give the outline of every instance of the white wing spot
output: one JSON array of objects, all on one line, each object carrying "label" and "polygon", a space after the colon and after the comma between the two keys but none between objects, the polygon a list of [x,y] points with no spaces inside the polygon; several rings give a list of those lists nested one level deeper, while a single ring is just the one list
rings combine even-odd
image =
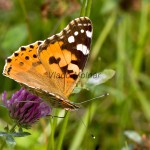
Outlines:
[{"label": "white wing spot", "polygon": [[80,51],[85,55],[89,54],[89,51],[86,45],[80,44],[78,44],[76,48],[78,48],[76,49]]},{"label": "white wing spot", "polygon": [[60,39],[63,39],[64,37],[65,36],[60,36]]},{"label": "white wing spot", "polygon": [[91,38],[92,36],[92,32],[91,32],[87,30],[86,33],[87,37]]},{"label": "white wing spot", "polygon": [[70,36],[69,38],[68,36],[68,42],[71,43],[75,42],[75,40],[74,36]]},{"label": "white wing spot", "polygon": [[66,30],[67,35],[71,30]]},{"label": "white wing spot", "polygon": [[81,33],[84,33],[84,31],[85,30],[81,29]]},{"label": "white wing spot", "polygon": [[76,37],[78,35],[78,31],[75,31],[74,34]]},{"label": "white wing spot", "polygon": [[82,26],[82,24],[78,23],[78,26]]}]

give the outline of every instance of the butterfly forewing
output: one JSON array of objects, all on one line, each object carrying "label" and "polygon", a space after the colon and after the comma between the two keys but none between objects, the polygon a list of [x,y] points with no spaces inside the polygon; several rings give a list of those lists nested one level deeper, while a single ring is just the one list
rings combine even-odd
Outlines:
[{"label": "butterfly forewing", "polygon": [[[76,19],[69,23],[70,24],[59,33],[47,39],[40,45],[39,50],[39,57],[46,69],[50,74],[53,79],[59,86],[63,91],[63,93],[68,97],[74,88],[78,80],[78,78],[84,67],[88,57],[90,50],[91,41],[92,35],[92,25],[90,20],[86,17],[81,17]],[[46,58],[47,56],[47,59],[43,59]]]},{"label": "butterfly forewing", "polygon": [[[23,46],[19,48],[19,50],[14,53],[9,57],[7,58],[5,66],[3,72],[4,75],[9,77],[22,84],[35,90],[48,91],[49,91],[49,93],[61,94],[63,92],[60,92],[56,85],[51,78],[49,78],[48,74],[43,65],[39,59],[37,53],[38,46],[41,44],[41,41],[38,41],[27,46]],[[50,84],[47,84],[48,83]]]}]

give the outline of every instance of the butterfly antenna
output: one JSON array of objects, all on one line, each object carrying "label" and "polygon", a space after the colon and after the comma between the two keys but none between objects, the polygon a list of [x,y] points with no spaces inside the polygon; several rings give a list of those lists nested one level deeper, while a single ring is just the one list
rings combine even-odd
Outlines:
[{"label": "butterfly antenna", "polygon": [[87,130],[90,136],[94,139],[95,139],[94,133],[93,135],[91,131],[90,133],[90,129],[89,131],[83,120],[82,121],[82,117],[81,120],[84,126]]},{"label": "butterfly antenna", "polygon": [[[85,101],[78,103],[76,104],[82,104],[96,99],[104,97],[109,95],[109,93],[105,93],[105,94],[95,97],[91,99],[89,99]],[[89,129],[88,131],[88,129],[82,118],[80,118],[82,123],[87,130],[90,136],[94,139],[96,138],[92,133]]]},{"label": "butterfly antenna", "polygon": [[87,102],[92,101],[96,99],[104,97],[109,95],[109,93],[105,93],[105,94],[92,98],[82,102],[81,102],[77,104],[82,104]]},{"label": "butterfly antenna", "polygon": [[[105,94],[92,98],[82,102],[76,104],[82,104],[96,99],[104,97],[109,95],[109,93],[105,93]],[[97,138],[92,134],[93,133],[89,131],[91,130],[87,130],[89,134],[93,139]],[[86,129],[88,128],[87,127],[83,120],[81,119],[83,118],[80,118],[82,123]]]}]

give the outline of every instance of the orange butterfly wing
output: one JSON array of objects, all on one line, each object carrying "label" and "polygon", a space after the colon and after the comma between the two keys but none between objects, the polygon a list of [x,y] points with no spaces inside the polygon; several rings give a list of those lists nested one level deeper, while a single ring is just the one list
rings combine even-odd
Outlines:
[{"label": "orange butterfly wing", "polygon": [[90,48],[91,41],[92,35],[92,25],[90,20],[86,17],[80,17],[70,22],[68,26],[64,30],[57,34],[49,38],[44,41],[35,42],[27,46],[23,46],[17,51],[7,58],[6,63],[4,67],[3,74],[6,76],[11,78],[20,83],[27,88],[37,95],[48,101],[51,105],[55,107],[59,107],[67,109],[75,109],[79,107],[76,104],[69,101],[67,97],[68,97],[74,88],[77,82],[78,82],[79,76],[83,69],[87,60]]},{"label": "orange butterfly wing", "polygon": [[64,30],[57,34],[47,39],[40,45],[38,53],[39,53],[39,58],[41,61],[43,65],[49,74],[58,74],[58,77],[53,79],[54,81],[58,83],[58,87],[63,90],[63,93],[68,97],[71,93],[75,86],[78,81],[81,72],[82,72],[88,57],[90,49],[92,34],[92,24],[90,20],[86,17],[81,17],[72,21]]},{"label": "orange butterfly wing", "polygon": [[[37,54],[38,48],[41,43],[41,41],[30,44],[31,45],[26,46],[23,46],[19,48],[19,50],[14,53],[9,57],[7,58],[7,62],[5,65],[3,72],[4,75],[11,78],[25,86],[37,90],[42,90],[46,92],[48,91],[51,93],[57,94],[61,94],[62,92],[58,90],[56,85],[51,78],[49,78],[48,74],[43,65],[39,59]],[[57,92],[56,90],[57,88]],[[48,83],[50,84],[47,84]]]}]

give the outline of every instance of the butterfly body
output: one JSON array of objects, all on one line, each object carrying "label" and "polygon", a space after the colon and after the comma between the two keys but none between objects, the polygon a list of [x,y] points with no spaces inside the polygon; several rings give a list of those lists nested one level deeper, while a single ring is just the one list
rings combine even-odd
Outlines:
[{"label": "butterfly body", "polygon": [[72,21],[59,33],[50,37],[43,41],[38,41],[29,45],[20,47],[18,51],[14,52],[11,56],[7,58],[6,63],[4,67],[3,74],[8,77],[13,79],[28,89],[28,90],[46,100],[50,105],[54,107],[63,108],[67,110],[74,110],[79,108],[80,106],[77,104],[69,101],[68,98],[72,92],[76,85],[79,79],[79,77],[82,72],[88,57],[90,51],[90,47],[92,35],[92,25],[90,19],[86,17],[81,17]]}]

